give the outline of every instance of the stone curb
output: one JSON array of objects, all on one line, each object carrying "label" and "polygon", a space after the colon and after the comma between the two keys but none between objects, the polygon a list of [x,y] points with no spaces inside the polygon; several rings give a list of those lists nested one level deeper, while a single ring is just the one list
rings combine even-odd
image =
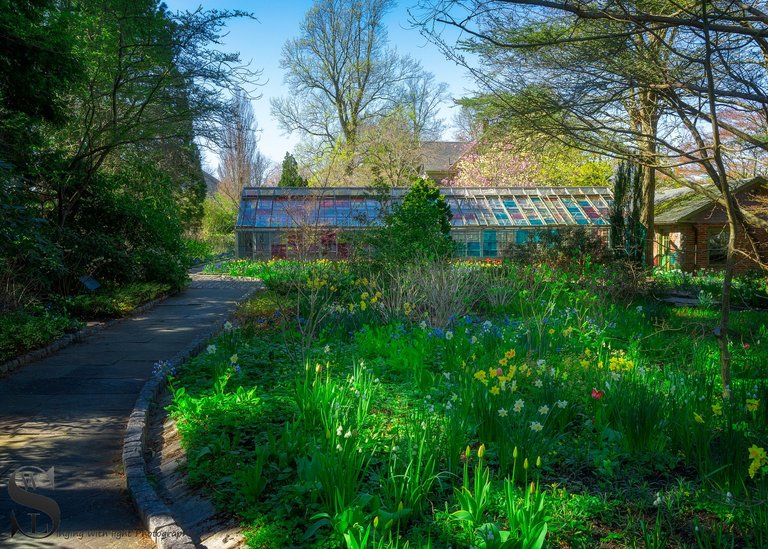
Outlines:
[{"label": "stone curb", "polygon": [[105,329],[151,309],[168,298],[179,293],[179,289],[163,295],[136,308],[127,315],[119,318],[97,323],[93,325],[79,330],[71,334],[67,334],[47,345],[24,354],[4,363],[0,364],[0,376],[11,372],[25,365],[41,360],[74,343],[79,342]]},{"label": "stone curb", "polygon": [[[141,519],[151,538],[160,549],[193,549],[195,545],[193,541],[176,522],[169,508],[158,495],[148,480],[144,456],[149,417],[153,406],[165,387],[166,371],[157,371],[144,385],[136,401],[133,411],[129,416],[124,441],[122,459],[128,491]],[[186,349],[175,354],[170,360],[171,364],[176,367],[205,348],[208,341],[223,329],[226,319],[222,319],[214,324],[211,328],[196,338]],[[238,301],[243,303],[261,288],[257,286],[245,293]]]}]

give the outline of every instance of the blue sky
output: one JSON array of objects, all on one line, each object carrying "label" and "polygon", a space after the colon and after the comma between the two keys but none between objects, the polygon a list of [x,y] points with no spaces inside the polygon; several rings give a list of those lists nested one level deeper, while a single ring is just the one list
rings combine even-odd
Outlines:
[{"label": "blue sky", "polygon": [[[312,0],[212,0],[206,1],[164,0],[171,11],[196,9],[200,5],[206,9],[238,9],[252,12],[258,21],[244,19],[231,21],[228,27],[229,33],[222,46],[225,51],[240,51],[241,59],[252,62],[252,68],[263,70],[262,80],[267,83],[257,89],[262,98],[252,103],[261,130],[259,148],[274,161],[282,161],[286,151],[292,150],[300,138],[297,134],[285,136],[275,120],[271,118],[269,99],[289,94],[283,83],[284,74],[278,65],[282,46],[287,39],[297,36],[299,26]],[[410,27],[407,9],[415,5],[416,0],[399,1],[396,7],[386,18],[390,43],[400,54],[408,54],[421,62],[424,68],[435,74],[437,79],[449,85],[449,92],[455,99],[467,95],[472,88],[471,80],[465,70],[445,58],[438,48],[420,35],[418,29]],[[447,103],[442,109],[441,116],[449,127],[456,108]],[[216,163],[216,157],[207,152],[206,158],[208,165]],[[443,137],[452,138],[452,129],[448,127]]]}]

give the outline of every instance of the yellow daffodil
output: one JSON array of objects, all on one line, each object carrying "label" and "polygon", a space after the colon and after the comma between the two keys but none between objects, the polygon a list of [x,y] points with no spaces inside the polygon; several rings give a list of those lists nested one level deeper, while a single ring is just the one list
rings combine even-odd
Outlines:
[{"label": "yellow daffodil", "polygon": [[717,416],[721,416],[722,414],[722,403],[716,403],[711,406],[713,414]]},{"label": "yellow daffodil", "polygon": [[764,465],[768,464],[768,457],[764,448],[759,447],[753,444],[753,446],[748,449],[749,457],[752,461],[749,468],[749,474],[752,479],[759,469]]},{"label": "yellow daffodil", "polygon": [[495,396],[497,396],[500,392],[500,388],[497,386],[495,386],[490,389],[490,393]]},{"label": "yellow daffodil", "polygon": [[760,403],[758,399],[747,399],[746,402],[747,411],[752,412],[753,412],[757,411],[759,407],[759,403]]}]

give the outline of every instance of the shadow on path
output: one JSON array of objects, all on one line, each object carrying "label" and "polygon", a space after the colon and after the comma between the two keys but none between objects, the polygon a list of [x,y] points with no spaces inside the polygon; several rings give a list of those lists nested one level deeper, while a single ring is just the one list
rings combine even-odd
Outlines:
[{"label": "shadow on path", "polygon": [[[237,304],[253,287],[253,282],[225,281],[193,281],[188,288],[139,316],[124,320],[43,360],[30,364],[0,380],[0,547],[149,548],[155,546],[145,531],[130,501],[122,471],[121,454],[126,422],[144,382],[151,376],[154,363],[184,350],[197,338],[206,333],[214,323],[232,312]],[[38,492],[55,500],[62,512],[59,531],[44,539],[31,539],[18,532],[11,538],[11,512],[15,513],[22,529],[30,533],[33,510],[11,500],[8,489],[9,475],[20,468],[38,467],[45,471],[54,468],[54,488],[41,486]],[[37,518],[41,530],[50,519],[42,512]]]}]

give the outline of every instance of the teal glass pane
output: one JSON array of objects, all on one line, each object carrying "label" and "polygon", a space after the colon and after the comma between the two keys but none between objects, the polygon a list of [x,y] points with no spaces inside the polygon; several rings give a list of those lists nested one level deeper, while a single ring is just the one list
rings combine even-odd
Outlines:
[{"label": "teal glass pane", "polygon": [[585,215],[581,210],[575,200],[569,197],[563,197],[562,201],[568,211],[576,222],[577,224],[581,225],[585,225],[589,223]]},{"label": "teal glass pane", "polygon": [[552,213],[550,213],[545,204],[539,197],[532,197],[531,201],[537,212],[542,220],[544,224],[548,225],[555,224],[555,220]]},{"label": "teal glass pane", "polygon": [[496,231],[483,231],[483,256],[488,257],[495,257],[498,255],[497,244],[497,236]]},{"label": "teal glass pane", "polygon": [[530,225],[543,225],[542,221],[539,217],[530,199],[526,197],[518,197],[518,203],[521,210],[523,214],[527,219]]},{"label": "teal glass pane", "polygon": [[506,198],[502,201],[511,219],[513,225],[529,225],[518,206],[517,201],[512,198]]}]

